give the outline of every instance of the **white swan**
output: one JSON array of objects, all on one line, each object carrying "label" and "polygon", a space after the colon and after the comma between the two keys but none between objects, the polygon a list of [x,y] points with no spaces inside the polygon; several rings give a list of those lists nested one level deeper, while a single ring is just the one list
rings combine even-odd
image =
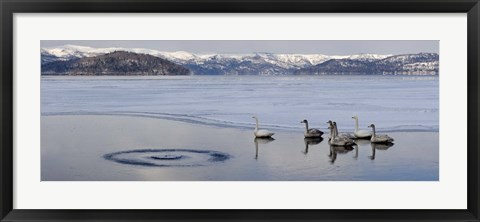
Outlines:
[{"label": "white swan", "polygon": [[372,136],[370,140],[373,143],[391,143],[395,140],[387,135],[377,135],[376,133],[375,126],[376,125],[372,124],[367,127],[371,127],[373,132]]},{"label": "white swan", "polygon": [[356,115],[351,118],[354,119],[355,119],[355,129],[354,134],[355,138],[362,139],[370,139],[372,135],[372,132],[368,130],[359,130],[358,127],[358,116]]},{"label": "white swan", "polygon": [[336,132],[336,128],[332,121],[328,121],[327,123],[329,123],[330,135],[329,144],[335,146],[351,146],[355,145],[354,141],[351,139],[347,137],[342,136],[338,136]]},{"label": "white swan", "polygon": [[305,138],[320,137],[324,134],[323,132],[317,129],[313,128],[310,128],[309,130],[308,121],[306,120],[304,120],[299,123],[305,123],[306,128],[304,134],[304,136]]},{"label": "white swan", "polygon": [[254,117],[251,118],[254,118],[256,121],[256,126],[254,132],[255,137],[260,138],[266,138],[270,137],[274,135],[274,133],[267,130],[259,129],[258,119],[255,115]]}]

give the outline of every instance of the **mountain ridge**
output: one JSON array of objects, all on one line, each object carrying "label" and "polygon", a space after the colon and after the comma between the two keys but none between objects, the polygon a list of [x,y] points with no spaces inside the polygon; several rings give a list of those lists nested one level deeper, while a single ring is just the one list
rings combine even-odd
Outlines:
[{"label": "mountain ridge", "polygon": [[67,60],[49,62],[42,65],[41,69],[42,75],[189,75],[191,71],[181,66],[164,59],[150,55],[121,51],[115,51],[110,53],[91,57],[75,58]]},{"label": "mountain ridge", "polygon": [[320,64],[313,66],[297,70],[294,74],[313,74],[317,75],[326,74],[383,74],[396,75],[400,74],[421,75],[438,75],[439,70],[438,65],[439,56],[435,53],[420,53],[416,54],[404,54],[391,56],[383,59],[372,61],[364,61],[348,59],[332,59]]},{"label": "mountain ridge", "polygon": [[273,53],[265,52],[243,53],[192,53],[184,51],[180,51],[168,52],[142,48],[125,48],[119,47],[99,48],[71,45],[65,45],[60,47],[46,48],[42,48],[41,51],[42,55],[53,57],[54,56],[58,58],[58,60],[66,60],[74,58],[92,57],[115,51],[125,51],[146,54],[164,58],[177,63],[182,64],[193,62],[199,63],[206,62],[213,59],[233,59],[237,60],[254,59],[260,57],[266,59],[275,59],[285,64],[279,64],[279,66],[289,66],[283,68],[291,68],[294,66],[311,65],[315,65],[333,58],[343,58],[354,57],[360,59],[385,58],[392,55],[368,54],[338,55],[310,54],[288,53]]},{"label": "mountain ridge", "polygon": [[[95,48],[82,46],[66,45],[61,47],[47,48],[41,48],[41,54],[42,64],[45,64],[56,61],[66,61],[74,59],[89,57],[94,57],[114,51],[124,51],[142,54],[146,54],[167,60],[190,70],[191,74],[198,75],[242,75],[255,74],[264,75],[287,74],[303,74],[307,75],[324,74],[391,74],[414,75],[438,75],[438,54],[434,53],[424,53],[399,55],[361,54],[335,56],[319,54],[304,54],[272,53],[264,52],[237,54],[207,54],[192,53],[183,51],[171,52],[165,52],[151,49],[139,48],[122,48],[118,47],[104,48]],[[426,61],[422,56],[415,56],[415,55],[431,54]]]}]

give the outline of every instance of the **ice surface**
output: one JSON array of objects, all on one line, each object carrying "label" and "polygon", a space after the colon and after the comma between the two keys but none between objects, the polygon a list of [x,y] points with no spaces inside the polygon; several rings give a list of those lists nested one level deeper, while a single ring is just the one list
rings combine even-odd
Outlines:
[{"label": "ice surface", "polygon": [[357,145],[354,150],[329,146],[327,136],[322,139],[304,139],[303,132],[275,131],[274,139],[254,139],[253,130],[210,126],[160,119],[125,116],[99,115],[57,115],[41,117],[41,181],[439,181],[439,132],[388,132],[395,140],[393,147],[372,144],[367,140],[356,140]]},{"label": "ice surface", "polygon": [[378,131],[439,131],[439,86],[438,77],[395,76],[205,76],[141,77],[67,77],[42,77],[41,86],[41,115],[70,114],[109,114],[142,116],[180,120],[189,122],[227,127],[252,128],[254,124],[253,115],[258,116],[262,128],[291,131],[300,131],[304,129],[300,121],[304,119],[309,120],[310,126],[327,131],[327,120],[336,121],[340,131],[351,131],[354,127],[353,115],[358,114],[360,127],[365,130],[370,123],[376,124]]}]

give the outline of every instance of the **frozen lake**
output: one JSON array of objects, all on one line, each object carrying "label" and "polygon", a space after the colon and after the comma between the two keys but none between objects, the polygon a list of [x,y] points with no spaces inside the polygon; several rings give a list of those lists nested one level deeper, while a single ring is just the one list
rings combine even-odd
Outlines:
[{"label": "frozen lake", "polygon": [[[41,177],[43,181],[263,181],[344,181],[348,180],[371,181],[438,181],[439,140],[438,77],[360,76],[238,76],[232,77],[214,76],[152,77],[41,77]],[[329,147],[327,132],[322,140],[303,140],[304,125],[299,122],[307,118],[311,126],[327,131],[325,121],[330,120],[337,121],[340,131],[351,132],[355,124],[351,118],[355,113],[360,117],[360,127],[366,129],[368,124],[375,123],[381,133],[386,132],[396,140],[393,146],[376,146],[365,140],[357,141],[358,146],[351,150]],[[274,140],[254,139],[253,132],[254,124],[253,115],[259,116],[261,127],[275,131]]]},{"label": "frozen lake", "polygon": [[42,77],[41,88],[41,107],[42,115],[62,114],[110,114],[155,117],[212,125],[231,127],[249,128],[253,127],[252,115],[258,116],[263,127],[277,130],[298,131],[304,130],[300,121],[306,119],[315,127],[326,130],[326,120],[332,120],[337,122],[340,130],[352,130],[355,122],[350,118],[355,114],[359,115],[360,127],[364,128],[371,123],[375,123],[379,131],[424,131],[439,132],[439,84],[438,77],[402,76],[195,76],[169,77],[67,77]]}]

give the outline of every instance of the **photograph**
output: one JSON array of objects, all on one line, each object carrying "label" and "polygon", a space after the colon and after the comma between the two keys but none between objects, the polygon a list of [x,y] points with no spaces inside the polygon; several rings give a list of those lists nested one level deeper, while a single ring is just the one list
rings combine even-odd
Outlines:
[{"label": "photograph", "polygon": [[440,63],[439,40],[40,40],[41,71],[40,76],[40,169],[41,181],[439,181],[439,91]]}]

